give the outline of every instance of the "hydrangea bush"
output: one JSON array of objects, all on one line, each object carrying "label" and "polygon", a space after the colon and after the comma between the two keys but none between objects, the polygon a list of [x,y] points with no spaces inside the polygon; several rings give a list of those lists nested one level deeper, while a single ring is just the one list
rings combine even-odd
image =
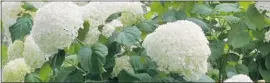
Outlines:
[{"label": "hydrangea bush", "polygon": [[269,17],[270,9],[269,2],[259,2],[251,1],[247,2],[235,1],[168,1],[142,2],[100,2],[96,1],[78,2],[2,2],[1,6],[3,10],[1,13],[2,17],[1,22],[1,37],[3,41],[1,45],[2,82],[104,82],[108,83],[131,82],[263,82],[270,82],[270,21]]}]

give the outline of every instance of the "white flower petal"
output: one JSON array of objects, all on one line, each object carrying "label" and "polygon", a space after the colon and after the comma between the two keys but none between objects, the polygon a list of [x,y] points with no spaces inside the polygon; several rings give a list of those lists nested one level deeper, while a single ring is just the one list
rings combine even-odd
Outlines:
[{"label": "white flower petal", "polygon": [[21,58],[22,56],[23,51],[24,47],[24,43],[23,45],[24,42],[20,40],[15,40],[8,48],[8,52],[7,53],[8,57],[8,61],[13,60],[17,58]]},{"label": "white flower petal", "polygon": [[154,32],[147,35],[143,43],[143,47],[146,49],[148,56],[149,56],[155,61],[156,61],[160,71],[167,72],[167,73],[172,72],[178,73],[184,75],[186,80],[191,80],[189,81],[197,80],[204,74],[207,72],[207,59],[211,53],[210,49],[208,45],[208,41],[205,36],[200,26],[190,21],[184,20],[180,20],[175,22],[164,24],[165,25],[160,25]]},{"label": "white flower petal", "polygon": [[24,80],[24,76],[31,71],[30,70],[30,69],[23,58],[19,58],[8,62],[7,65],[4,66],[3,71],[3,82],[23,82]]},{"label": "white flower petal", "polygon": [[120,72],[120,71],[125,69],[126,71],[134,73],[134,71],[129,61],[130,59],[130,57],[128,56],[120,56],[122,57],[117,57],[115,60],[115,65],[113,69],[112,75],[113,77],[117,77]]},{"label": "white flower petal", "polygon": [[78,35],[78,31],[83,25],[83,23],[82,14],[77,5],[71,2],[52,2],[38,9],[36,16],[34,20],[34,24],[32,30],[32,36],[33,38],[36,43],[44,53],[49,54],[53,54],[57,53],[58,49],[63,49],[66,47],[70,46],[70,45],[77,36]]},{"label": "white flower petal", "polygon": [[225,80],[224,82],[254,82],[249,78],[251,77],[247,77],[249,76],[242,74],[238,74],[240,75],[236,75],[230,78]]}]

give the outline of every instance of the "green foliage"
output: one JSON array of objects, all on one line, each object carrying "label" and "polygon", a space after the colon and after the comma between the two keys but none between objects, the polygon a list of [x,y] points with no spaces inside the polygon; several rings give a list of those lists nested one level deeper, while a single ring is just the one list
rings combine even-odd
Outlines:
[{"label": "green foliage", "polygon": [[2,65],[6,64],[8,57],[7,53],[8,49],[6,45],[1,44],[1,63]]},{"label": "green foliage", "polygon": [[141,31],[146,33],[150,33],[154,32],[154,31],[158,26],[158,24],[154,21],[150,20],[147,20],[140,22],[137,26]]},{"label": "green foliage", "polygon": [[179,11],[174,10],[170,10],[164,14],[162,20],[166,22],[173,22],[179,20],[185,20],[187,17],[186,13],[184,12],[186,11],[178,10]]},{"label": "green foliage", "polygon": [[120,73],[119,78],[119,82],[149,82],[151,80],[151,76],[150,76],[147,74],[146,73],[136,74],[131,73],[125,70],[122,70]]},{"label": "green foliage", "polygon": [[210,59],[214,61],[215,61],[221,58],[221,57],[224,53],[224,50],[225,42],[221,41],[213,41],[210,43],[211,55],[209,58]]},{"label": "green foliage", "polygon": [[16,23],[9,27],[9,30],[11,34],[12,42],[16,40],[23,40],[26,35],[29,34],[32,28],[33,23],[32,16],[30,14],[26,13],[24,14],[16,20]]},{"label": "green foliage", "polygon": [[50,66],[55,72],[55,68],[56,69],[60,68],[63,63],[65,59],[65,51],[63,50],[59,50],[57,54],[54,54],[50,61]]},{"label": "green foliage", "polygon": [[244,29],[246,28],[244,23],[242,22],[238,23],[229,24],[231,25],[229,26],[233,29],[229,32],[228,37],[228,44],[232,45],[234,48],[238,48],[243,47],[243,46],[248,44],[249,43],[251,39],[249,35],[249,33]]},{"label": "green foliage", "polygon": [[237,4],[229,3],[223,3],[221,4],[220,4],[215,7],[215,11],[222,12],[238,12],[241,10],[239,9]]},{"label": "green foliage", "polygon": [[207,16],[211,14],[212,14],[213,10],[212,8],[205,4],[196,4],[193,9],[191,13],[198,14],[202,15]]},{"label": "green foliage", "polygon": [[52,69],[49,62],[44,63],[43,65],[40,69],[39,75],[43,83],[44,82],[48,82],[50,79],[52,75],[53,70]]},{"label": "green foliage", "polygon": [[115,13],[109,16],[105,21],[107,23],[108,23],[114,20],[115,19],[119,18],[120,16],[121,18],[122,12],[118,12],[116,13]]},{"label": "green foliage", "polygon": [[84,21],[83,26],[83,28],[80,28],[78,32],[79,33],[77,37],[79,40],[83,41],[84,40],[86,35],[87,35],[88,31],[89,31],[90,25],[88,21]]},{"label": "green foliage", "polygon": [[23,8],[27,11],[36,12],[37,10],[38,9],[34,7],[34,5],[27,2],[23,2],[25,3],[22,5],[22,9]]},{"label": "green foliage", "polygon": [[91,60],[92,56],[91,58],[92,53],[92,49],[90,47],[86,46],[85,46],[81,48],[78,54],[78,60],[80,63],[80,64],[85,71],[90,72],[91,66],[91,62],[92,64]]},{"label": "green foliage", "polygon": [[130,45],[135,43],[139,41],[141,38],[141,34],[142,34],[140,30],[135,26],[131,26],[133,27],[128,27],[123,29],[121,32],[117,32],[113,33],[112,37],[110,37],[110,40],[113,41],[126,45]]},{"label": "green foliage", "polygon": [[24,82],[42,82],[41,79],[40,79],[38,74],[34,73],[32,73],[28,74],[30,73],[26,74]]}]

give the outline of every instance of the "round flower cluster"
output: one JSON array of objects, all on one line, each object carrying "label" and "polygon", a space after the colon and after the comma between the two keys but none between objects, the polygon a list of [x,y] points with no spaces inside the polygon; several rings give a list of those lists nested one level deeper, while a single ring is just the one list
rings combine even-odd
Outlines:
[{"label": "round flower cluster", "polygon": [[145,48],[147,53],[152,59],[153,60],[157,62],[158,68],[161,71],[168,73],[170,72],[177,73],[184,75],[185,79],[189,81],[198,80],[201,76],[207,72],[207,59],[211,53],[210,49],[208,45],[208,41],[205,36],[200,26],[190,21],[184,20],[180,20],[178,21],[169,23],[162,25],[159,26],[154,32],[147,35],[143,43],[143,47]]},{"label": "round flower cluster", "polygon": [[266,14],[269,18],[270,16],[270,2],[256,2],[255,6],[258,10],[262,11],[266,10],[267,11]]},{"label": "round flower cluster", "polygon": [[[111,26],[111,24],[106,25],[105,20],[111,15],[118,12],[123,12],[122,16],[118,19],[122,23],[124,22],[128,24],[123,24],[120,26],[124,25],[131,24],[138,21],[137,18],[135,19],[132,17],[142,17],[139,19],[143,19],[143,14],[144,12],[142,6],[143,4],[139,2],[91,2],[86,5],[81,7],[81,11],[83,11],[83,16],[84,20],[86,20],[90,22],[90,29],[86,36],[86,39],[83,41],[88,44],[92,44],[98,41],[99,35],[102,33],[105,37],[109,37],[114,32],[115,28],[116,27]],[[99,25],[104,25],[103,30],[101,33],[98,29],[97,29]]]},{"label": "round flower cluster", "polygon": [[40,50],[39,48],[34,41],[32,37],[32,35],[28,35],[30,36],[27,36],[25,41],[24,44],[24,49],[22,54],[24,59],[25,59],[27,64],[32,68],[35,69],[35,68],[39,68],[44,64],[42,63],[46,62],[45,58],[49,57],[49,55],[47,55],[41,51]]},{"label": "round flower cluster", "polygon": [[115,60],[115,65],[113,69],[112,75],[113,77],[117,77],[121,70],[125,69],[126,71],[134,73],[134,71],[132,67],[132,66],[129,61],[130,61],[130,57],[128,56],[120,56],[122,57],[117,57]]},{"label": "round flower cluster", "polygon": [[78,31],[83,25],[83,23],[82,14],[77,5],[71,2],[52,2],[48,4],[37,10],[35,19],[34,20],[34,24],[31,32],[33,39],[43,52],[47,54],[53,54],[57,53],[58,49],[63,49],[66,47],[70,46],[70,45],[77,36],[78,35]]},{"label": "round flower cluster", "polygon": [[91,2],[81,8],[81,11],[84,11],[83,14],[84,19],[90,21],[91,26],[95,26],[96,27],[100,25],[104,25],[105,24],[105,20],[111,15],[118,12],[128,12],[132,14],[141,14],[141,16],[144,12],[142,6],[143,4],[139,2]]},{"label": "round flower cluster", "polygon": [[270,3],[268,2],[256,2],[255,7],[259,10],[263,10],[261,11],[265,10],[270,11]]},{"label": "round flower cluster", "polygon": [[114,20],[109,23],[108,23],[105,25],[104,26],[102,30],[102,35],[103,35],[108,38],[111,36],[112,36],[112,34],[115,30],[115,29],[119,27],[123,27],[123,26],[122,22],[116,19],[117,20]]},{"label": "round flower cluster", "polygon": [[90,28],[88,32],[85,37],[85,40],[83,41],[84,43],[92,45],[92,44],[96,43],[99,39],[99,37],[101,33],[98,29],[97,27],[90,27]]},{"label": "round flower cluster", "polygon": [[243,74],[239,74],[239,75],[232,76],[231,78],[225,80],[224,82],[254,82],[249,78],[251,77],[247,77],[249,76]]},{"label": "round flower cluster", "polygon": [[265,33],[265,39],[268,43],[270,40],[270,29],[269,31]]},{"label": "round flower cluster", "polygon": [[8,61],[13,60],[17,58],[21,58],[23,56],[21,56],[23,52],[24,46],[24,42],[20,40],[15,40],[8,48],[8,52],[7,53],[8,57]]},{"label": "round flower cluster", "polygon": [[23,82],[24,80],[24,76],[31,71],[30,70],[30,69],[23,58],[19,58],[8,62],[7,65],[4,66],[3,71],[3,82]]}]

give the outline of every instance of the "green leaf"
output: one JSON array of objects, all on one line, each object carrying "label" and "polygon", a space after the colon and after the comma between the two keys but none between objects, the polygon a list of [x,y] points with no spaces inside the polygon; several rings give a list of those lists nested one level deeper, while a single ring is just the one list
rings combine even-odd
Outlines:
[{"label": "green leaf", "polygon": [[141,22],[136,26],[143,32],[150,33],[154,32],[154,31],[158,26],[158,25],[155,21],[149,20],[145,20]]},{"label": "green leaf", "polygon": [[151,80],[151,76],[150,76],[146,73],[135,74],[133,73],[128,72],[125,70],[124,70],[120,71],[119,79],[118,77],[119,82],[149,82]]},{"label": "green leaf", "polygon": [[117,12],[115,13],[114,13],[108,17],[105,21],[107,23],[108,23],[114,20],[115,19],[119,18],[120,16],[121,18],[122,12]]},{"label": "green leaf", "polygon": [[63,50],[58,50],[58,53],[54,54],[50,61],[50,65],[53,70],[55,71],[55,69],[60,68],[63,63],[65,59],[65,51]]},{"label": "green leaf", "polygon": [[242,11],[238,8],[237,4],[231,3],[223,3],[221,4],[216,6],[215,9],[216,11],[225,12],[237,12]]},{"label": "green leaf", "polygon": [[242,47],[246,45],[250,42],[251,39],[248,32],[246,31],[245,30],[246,27],[244,23],[242,22],[238,22],[240,23],[236,23],[230,24],[230,27],[233,29],[229,32],[228,37],[228,44],[233,46],[234,48],[238,48]]},{"label": "green leaf", "polygon": [[25,77],[24,82],[42,82],[38,74],[34,73],[27,73]]},{"label": "green leaf", "polygon": [[138,72],[147,71],[147,69],[154,69],[158,67],[151,61],[150,57],[146,56],[130,56],[130,62],[135,72]]},{"label": "green leaf", "polygon": [[25,13],[24,15],[23,13],[23,16],[18,18],[15,24],[14,24],[9,27],[9,32],[10,30],[12,42],[16,40],[23,40],[26,35],[30,33],[33,23],[32,16],[29,14]]},{"label": "green leaf", "polygon": [[43,82],[48,82],[49,81],[51,76],[52,76],[52,71],[53,71],[51,67],[50,68],[50,64],[51,63],[47,62],[45,64],[44,63],[40,69],[39,75]]},{"label": "green leaf", "polygon": [[169,11],[164,14],[162,19],[164,20],[162,21],[169,22],[173,22],[179,20],[183,20],[187,18],[187,16],[185,12],[186,11],[178,10],[179,11],[173,10],[171,10]]},{"label": "green leaf", "polygon": [[99,35],[99,39],[98,37],[100,43],[107,45],[109,42],[108,38],[107,38],[103,35]]},{"label": "green leaf", "polygon": [[235,66],[236,70],[239,74],[244,74],[248,75],[249,72],[248,67],[243,64],[239,64]]},{"label": "green leaf", "polygon": [[64,82],[83,82],[84,80],[84,78],[83,73],[78,70],[74,70],[76,71],[71,72],[66,78]]},{"label": "green leaf", "polygon": [[123,29],[121,32],[117,33],[118,32],[114,33],[113,34],[111,38],[110,36],[110,41],[114,41],[125,45],[129,45],[133,44],[137,42],[141,39],[141,35],[142,33],[137,27],[133,26],[134,27],[128,27]]},{"label": "green leaf", "polygon": [[265,66],[269,71],[270,69],[270,55],[267,55],[265,58]]},{"label": "green leaf", "polygon": [[105,72],[104,68],[103,67],[105,63],[106,57],[108,54],[108,48],[104,45],[100,43],[97,43],[91,46],[91,47],[93,51],[91,58],[91,62],[94,63],[90,65],[92,69],[91,70],[91,71],[99,73],[101,73]]},{"label": "green leaf", "polygon": [[254,2],[242,1],[240,1],[239,3],[242,9],[243,8],[245,10],[247,10],[249,6],[250,5]]},{"label": "green leaf", "polygon": [[7,53],[8,49],[6,45],[2,44],[1,45],[1,55],[2,63],[0,64],[5,65],[6,63],[8,58]]},{"label": "green leaf", "polygon": [[194,82],[215,82],[215,80],[214,80],[208,76],[206,75],[202,75],[204,76],[200,76],[202,77],[198,80]]},{"label": "green leaf", "polygon": [[73,41],[72,43],[66,52],[66,53],[71,55],[78,54],[79,51],[82,46],[78,41]]},{"label": "green leaf", "polygon": [[105,68],[110,68],[114,66],[115,62],[114,60],[115,60],[114,56],[116,56],[114,55],[121,52],[121,45],[119,43],[115,42],[114,42],[108,45],[108,55],[106,57],[106,61]]},{"label": "green leaf", "polygon": [[65,61],[63,63],[62,67],[67,67],[75,65],[77,65],[79,62],[77,57],[79,56],[77,55],[69,55],[65,57]]},{"label": "green leaf", "polygon": [[210,15],[213,11],[210,7],[204,4],[196,4],[191,12],[191,13],[200,14],[206,16]]},{"label": "green leaf", "polygon": [[34,7],[34,5],[27,2],[25,2],[22,6],[22,8],[26,10],[27,11],[36,12],[37,10],[38,9]]},{"label": "green leaf", "polygon": [[264,66],[261,64],[259,66],[259,71],[262,77],[266,82],[270,82],[270,70],[268,70],[262,67]]},{"label": "green leaf", "polygon": [[203,31],[208,31],[209,28],[207,24],[203,21],[199,19],[195,18],[187,18],[187,20],[191,21],[197,24],[201,27],[202,27]]},{"label": "green leaf", "polygon": [[224,49],[225,43],[226,42],[217,40],[215,41],[210,42],[211,56],[209,58],[214,61],[218,60],[219,59],[220,59],[224,52]]},{"label": "green leaf", "polygon": [[84,27],[79,29],[77,38],[82,41],[84,40],[86,35],[87,35],[88,31],[89,31],[90,25],[88,21],[84,21],[83,26]]},{"label": "green leaf", "polygon": [[249,20],[253,23],[254,23],[255,26],[256,24],[256,28],[259,29],[263,29],[265,25],[264,21],[264,17],[257,9],[253,3],[252,5],[250,5],[246,12],[247,12],[246,15],[247,13],[247,18],[249,18]]},{"label": "green leaf", "polygon": [[71,66],[73,67],[67,67],[61,68],[54,78],[55,79],[49,82],[64,82],[66,78],[67,78],[69,74],[75,70],[75,67]]},{"label": "green leaf", "polygon": [[166,83],[177,82],[179,82],[171,77],[169,77],[165,76],[167,77],[156,76],[152,78],[151,81],[152,82],[161,82]]},{"label": "green leaf", "polygon": [[270,49],[269,46],[270,48],[270,43],[263,43],[263,45],[262,43],[258,49],[263,56],[264,56],[270,53]]},{"label": "green leaf", "polygon": [[240,20],[240,18],[230,15],[231,16],[224,16],[223,18],[228,22],[232,24],[233,23],[238,23]]},{"label": "green leaf", "polygon": [[155,12],[158,13],[159,17],[160,16],[164,14],[164,12],[168,11],[168,8],[165,8],[164,5],[163,7],[161,3],[157,1],[158,2],[152,2],[150,8],[151,8],[151,12]]},{"label": "green leaf", "polygon": [[92,52],[91,48],[87,46],[83,46],[79,51],[78,55],[78,59],[80,63],[81,66],[85,71],[90,72],[92,61],[91,63],[92,56]]},{"label": "green leaf", "polygon": [[243,21],[249,29],[254,30],[256,30],[256,25],[253,25],[255,24],[251,21],[247,19],[244,19]]}]

